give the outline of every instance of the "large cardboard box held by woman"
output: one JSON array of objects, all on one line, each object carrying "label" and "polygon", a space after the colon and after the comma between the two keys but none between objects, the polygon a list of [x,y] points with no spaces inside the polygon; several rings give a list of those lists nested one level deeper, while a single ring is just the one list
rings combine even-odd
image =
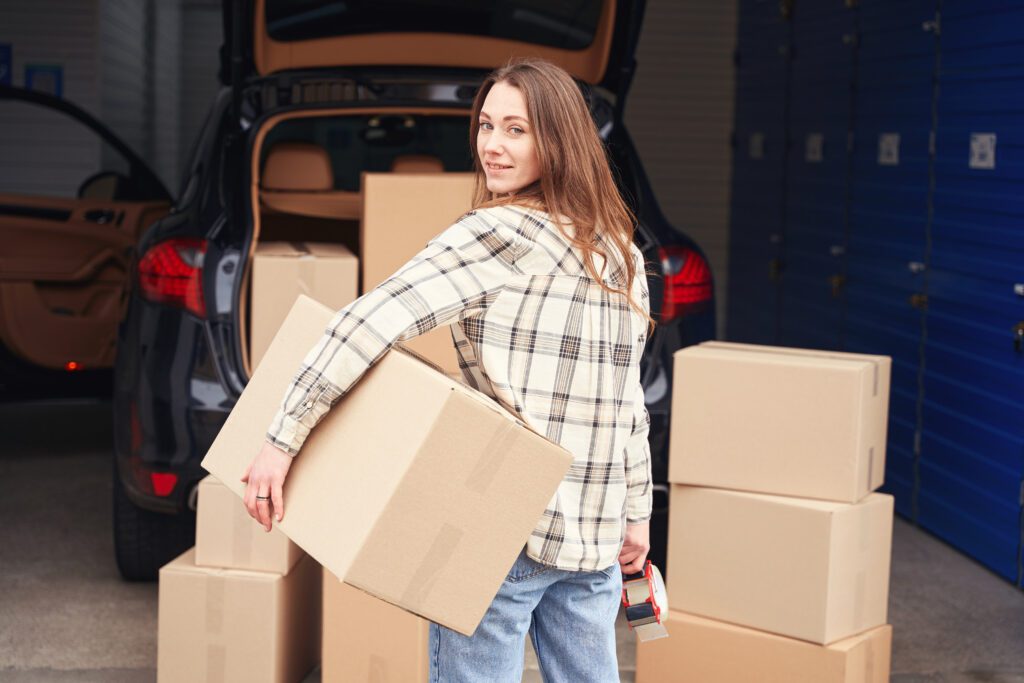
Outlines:
[{"label": "large cardboard box held by woman", "polygon": [[[312,432],[290,470],[285,487],[285,518],[278,526],[294,542],[342,580],[395,605],[469,636],[475,629],[572,462],[572,454],[533,431],[487,396],[455,380],[398,346],[370,369]],[[240,478],[262,444],[267,429],[305,355],[322,336],[335,311],[300,296],[202,463],[240,497],[245,491]]]}]

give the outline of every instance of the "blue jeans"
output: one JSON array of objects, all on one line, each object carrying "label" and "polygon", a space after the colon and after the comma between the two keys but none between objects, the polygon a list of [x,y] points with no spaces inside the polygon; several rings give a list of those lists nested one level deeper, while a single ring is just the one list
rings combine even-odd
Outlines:
[{"label": "blue jeans", "polygon": [[615,623],[621,601],[622,581],[618,562],[606,569],[592,572],[574,572],[543,566],[528,557],[523,549],[471,638],[436,624],[429,625],[430,683],[519,683],[522,677],[526,633],[530,635],[545,683],[619,683]]}]

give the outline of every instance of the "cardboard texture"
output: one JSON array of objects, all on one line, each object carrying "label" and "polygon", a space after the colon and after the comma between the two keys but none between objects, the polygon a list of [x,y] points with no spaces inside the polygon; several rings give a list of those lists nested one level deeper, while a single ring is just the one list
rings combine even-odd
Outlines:
[{"label": "cardboard texture", "polygon": [[321,679],[323,683],[347,683],[357,681],[371,681],[375,683],[427,683],[429,676],[428,646],[429,634],[429,622],[344,583],[328,571],[323,570],[323,629]]},{"label": "cardboard texture", "polygon": [[[339,401],[311,434],[291,468],[284,490],[286,515],[278,528],[320,563],[348,583],[407,610],[468,635],[472,634],[569,467],[573,455],[530,430],[488,397],[449,378],[399,345],[384,357]],[[240,497],[245,492],[240,477],[258,450],[285,391],[310,348],[318,342],[333,311],[305,297],[300,297],[201,464]]]},{"label": "cardboard texture", "polygon": [[636,658],[636,683],[838,683],[888,683],[890,676],[892,627],[884,625],[826,646],[818,645],[674,611],[669,612],[665,625],[670,634],[670,638],[638,643]]},{"label": "cardboard texture", "polygon": [[293,683],[301,680],[318,662],[320,651],[321,597],[320,567],[309,556],[301,559],[286,577],[276,573],[196,567],[193,548],[161,568],[159,577],[158,654],[158,683],[222,683],[226,681]]},{"label": "cardboard texture", "polygon": [[278,529],[267,532],[249,515],[240,499],[213,476],[208,476],[199,483],[196,532],[195,563],[199,566],[245,569],[286,574],[305,553],[292,542]]},{"label": "cardboard texture", "polygon": [[669,539],[667,559],[667,590],[673,609],[821,644],[826,644],[886,623],[894,499],[886,494],[872,493],[857,505],[679,485],[672,485],[669,512]]},{"label": "cardboard texture", "polygon": [[252,367],[256,367],[298,295],[304,294],[335,310],[341,309],[356,299],[358,295],[359,263],[357,257],[342,244],[303,242],[268,242],[258,244],[253,260],[250,341]]},{"label": "cardboard texture", "polygon": [[891,361],[889,357],[713,342],[683,348],[674,354],[674,368],[669,477],[670,482],[855,503],[883,484]]},{"label": "cardboard texture", "polygon": [[[361,181],[364,201],[361,228],[362,291],[367,292],[394,273],[433,239],[471,209],[474,185],[473,173],[364,173]],[[459,371],[457,357],[449,326],[443,326],[409,341],[408,347],[449,372]]]}]

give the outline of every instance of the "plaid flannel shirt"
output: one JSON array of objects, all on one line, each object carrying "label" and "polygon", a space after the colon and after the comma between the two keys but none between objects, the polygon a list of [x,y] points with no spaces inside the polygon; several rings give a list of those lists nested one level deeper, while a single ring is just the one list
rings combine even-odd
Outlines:
[{"label": "plaid flannel shirt", "polygon": [[[578,250],[571,246],[544,212],[507,206],[471,211],[445,230],[391,277],[335,314],[321,341],[309,352],[269,429],[266,439],[294,456],[316,423],[395,342],[410,339],[441,325],[450,324],[464,381],[498,401],[538,432],[573,453],[574,461],[527,541],[527,555],[543,564],[569,570],[599,570],[617,563],[626,524],[649,520],[652,508],[651,468],[648,435],[650,420],[645,405],[639,365],[647,334],[647,321],[631,309],[623,296],[605,291],[585,271]],[[637,271],[631,289],[635,300],[649,311],[649,293],[640,250],[632,246]],[[622,282],[621,263],[602,270],[601,257],[595,255],[595,264],[606,281]]]}]

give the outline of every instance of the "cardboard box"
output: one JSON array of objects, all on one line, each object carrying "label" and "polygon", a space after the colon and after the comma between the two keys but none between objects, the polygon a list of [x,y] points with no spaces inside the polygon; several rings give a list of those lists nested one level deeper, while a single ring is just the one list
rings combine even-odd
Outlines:
[{"label": "cardboard box", "polygon": [[249,515],[240,499],[213,476],[208,476],[199,483],[196,532],[195,563],[199,566],[217,567],[272,572],[286,574],[305,553],[276,528],[268,533]]},{"label": "cardboard box", "polygon": [[302,242],[268,242],[258,244],[253,259],[250,339],[251,367],[256,367],[298,295],[304,294],[336,310],[341,309],[358,297],[359,263],[357,257],[342,244]]},{"label": "cardboard box", "polygon": [[427,683],[429,676],[428,643],[429,639],[429,622],[344,583],[328,571],[323,570],[323,629],[321,679],[323,683],[347,683],[357,681],[372,681],[376,683]]},{"label": "cardboard box", "polygon": [[[394,273],[433,239],[471,209],[475,176],[471,173],[424,173],[420,174],[364,173],[361,180],[364,200],[361,228],[362,292],[369,291]],[[458,371],[457,357],[449,326],[445,325],[409,341],[408,347],[449,372]]]},{"label": "cardboard box", "polygon": [[875,492],[856,504],[850,504],[696,487],[673,485],[670,494],[667,567],[667,591],[673,609],[825,645],[886,623],[893,516],[893,497]]},{"label": "cardboard box", "polygon": [[199,567],[194,564],[194,549],[190,550],[160,569],[159,586],[158,683],[222,683],[226,681],[293,683],[301,680],[318,662],[320,651],[321,597],[320,567],[309,556],[301,559],[287,576],[275,573]]},{"label": "cardboard box", "polygon": [[884,625],[826,646],[817,645],[671,610],[665,625],[671,637],[637,644],[636,683],[667,683],[675,681],[700,683],[888,683],[890,674],[892,627]]},{"label": "cardboard box", "polygon": [[669,477],[670,482],[848,502],[858,501],[883,484],[891,359],[887,357],[711,342],[678,350],[674,355],[674,368]]},{"label": "cardboard box", "polygon": [[[291,468],[284,490],[286,515],[279,528],[320,563],[347,582],[389,602],[467,635],[473,632],[571,464],[572,454],[532,431],[487,396],[448,377],[399,345],[378,362],[331,411],[311,434]],[[241,497],[245,489],[239,479],[263,443],[265,433],[306,353],[317,343],[334,312],[304,297],[300,297],[201,464]]]}]

